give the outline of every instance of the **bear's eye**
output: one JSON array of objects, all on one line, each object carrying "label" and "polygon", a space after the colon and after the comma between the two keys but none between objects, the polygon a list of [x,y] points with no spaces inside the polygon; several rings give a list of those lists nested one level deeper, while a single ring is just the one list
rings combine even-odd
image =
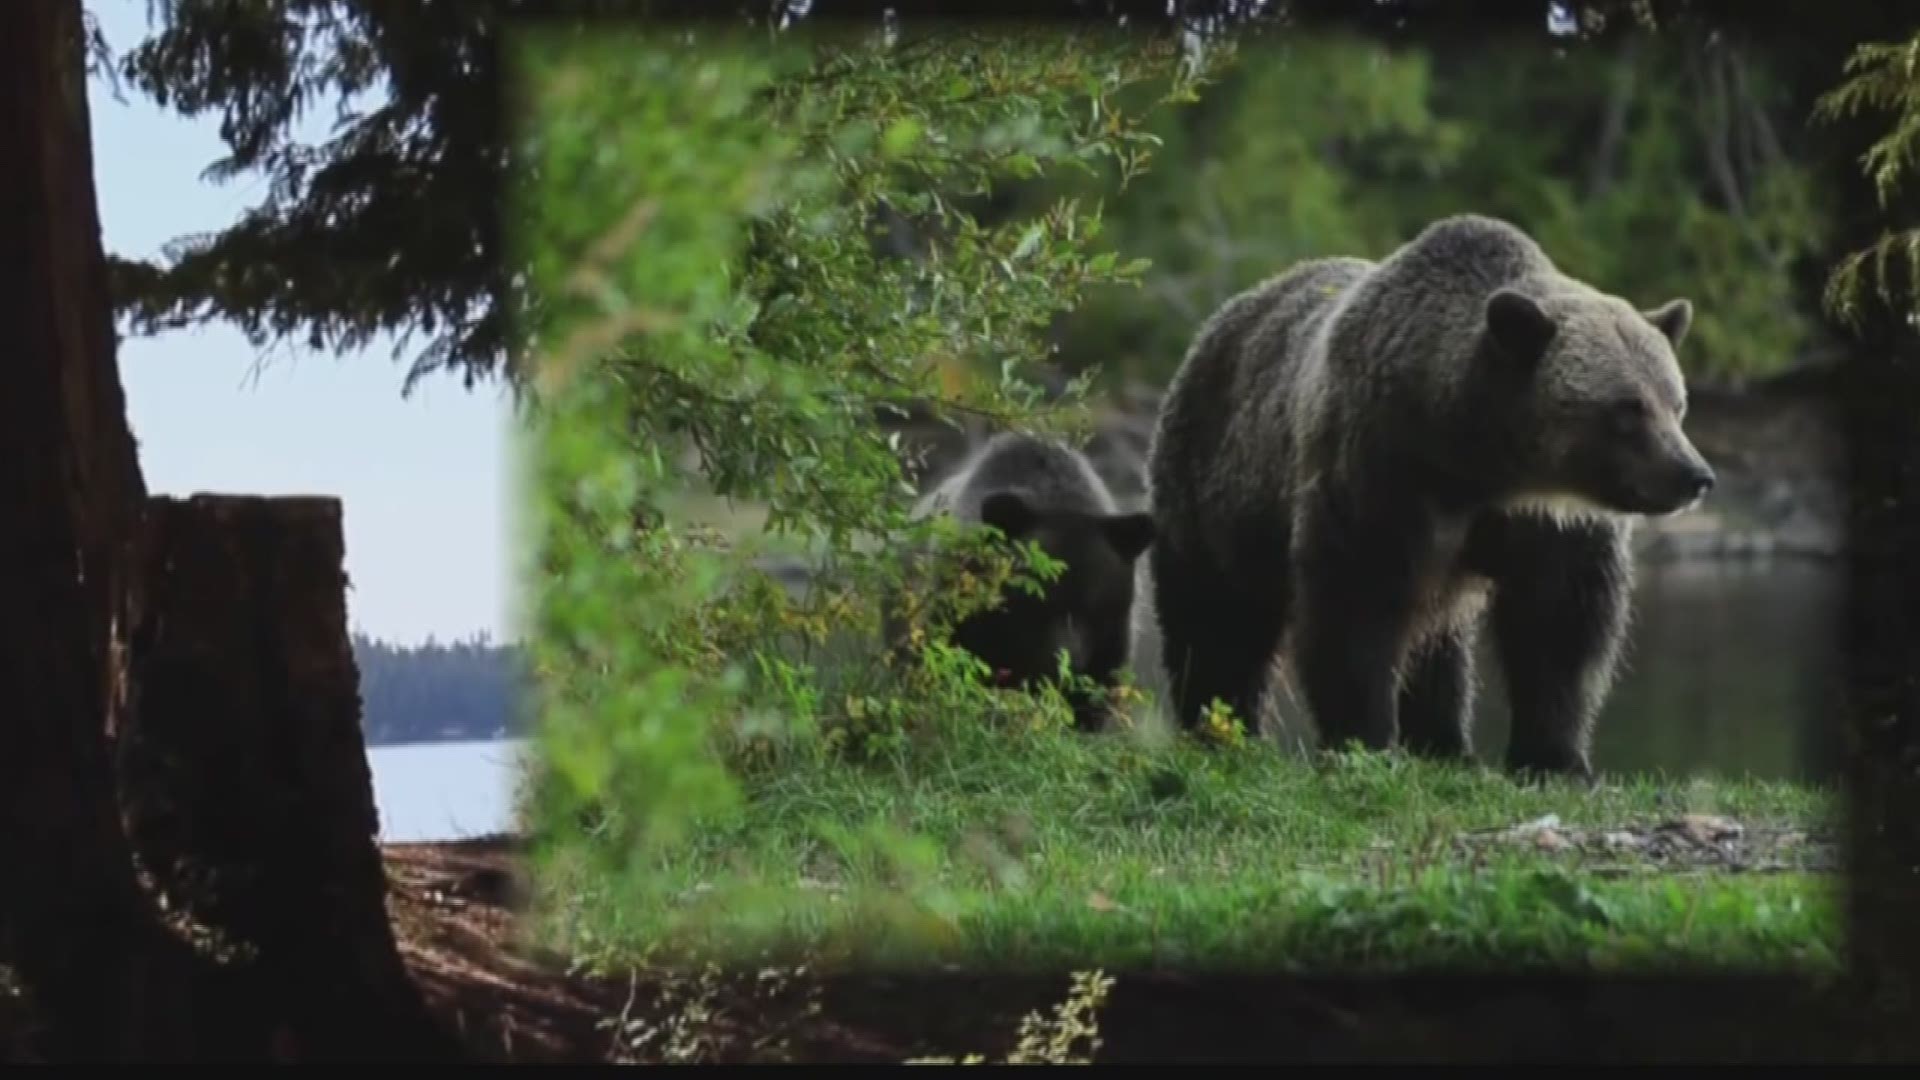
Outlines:
[{"label": "bear's eye", "polygon": [[1616,426],[1624,429],[1636,426],[1645,420],[1648,414],[1648,408],[1644,400],[1636,397],[1621,399],[1611,404],[1608,411],[1609,420]]}]

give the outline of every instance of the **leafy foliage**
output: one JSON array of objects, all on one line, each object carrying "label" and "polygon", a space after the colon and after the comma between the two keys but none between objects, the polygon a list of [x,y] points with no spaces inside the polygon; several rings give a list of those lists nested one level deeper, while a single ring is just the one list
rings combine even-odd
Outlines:
[{"label": "leafy foliage", "polygon": [[[1055,1006],[1053,1018],[1047,1019],[1036,1011],[1026,1014],[1020,1022],[1018,1043],[1001,1064],[1092,1064],[1102,1042],[1095,1017],[1113,984],[1113,979],[1102,972],[1073,972],[1068,998]],[[987,1058],[975,1052],[960,1058],[935,1056],[909,1059],[908,1064],[987,1064]],[[1087,1045],[1084,1056],[1076,1051],[1081,1040]]]},{"label": "leafy foliage", "polygon": [[[265,183],[266,197],[223,232],[180,238],[169,248],[165,265],[111,258],[115,299],[138,333],[219,319],[238,325],[256,346],[298,334],[314,349],[358,349],[382,334],[400,333],[400,349],[416,331],[432,339],[410,368],[407,386],[431,370],[460,370],[469,385],[494,371],[506,351],[506,321],[513,285],[500,257],[498,200],[505,168],[494,35],[500,19],[529,5],[506,0],[471,3],[391,3],[360,0],[148,0],[158,32],[122,58],[121,75],[130,85],[188,116],[216,112],[229,153],[205,171],[221,182],[256,173]],[[331,136],[313,143],[301,139],[299,126],[309,111],[331,103],[336,114]]]},{"label": "leafy foliage", "polygon": [[[1092,285],[1134,280],[1141,269],[1090,249],[1102,226],[1099,211],[1065,199],[1027,216],[983,224],[969,207],[1004,182],[1105,158],[1136,171],[1155,145],[1115,96],[1158,77],[1164,99],[1185,99],[1204,70],[1178,43],[1086,34],[995,38],[944,30],[936,36],[820,35],[762,45],[702,34],[530,38],[522,54],[528,96],[519,243],[531,286],[526,325],[531,378],[533,546],[540,553],[533,650],[542,700],[537,738],[546,764],[533,815],[553,861],[604,858],[602,880],[645,889],[642,858],[739,806],[730,773],[792,755],[839,754],[884,764],[944,723],[1065,722],[1065,701],[1055,689],[1033,703],[979,686],[971,659],[946,645],[944,630],[1032,562],[978,534],[960,537],[946,520],[910,521],[901,459],[874,421],[877,411],[928,403],[939,414],[1058,429],[1076,422],[1077,399],[1045,401],[1030,372],[1046,353],[1041,331]],[[714,497],[765,506],[764,532],[742,540],[678,518],[691,469]],[[815,550],[828,564],[810,593],[794,598],[744,562],[763,542]],[[878,821],[847,839],[911,861],[912,843]],[[886,604],[906,620],[907,664],[875,648]],[[913,222],[919,245],[904,254],[876,234],[887,220]],[[906,582],[892,553],[919,551],[924,578]],[[573,824],[585,816],[599,829],[582,847]]]},{"label": "leafy foliage", "polygon": [[[1472,211],[1506,217],[1535,234],[1563,266],[1605,288],[1651,305],[1671,296],[1691,296],[1699,316],[1682,358],[1696,379],[1728,379],[1769,373],[1793,363],[1813,342],[1812,306],[1799,300],[1796,274],[1823,250],[1829,221],[1810,171],[1789,135],[1801,125],[1764,52],[1731,44],[1707,48],[1678,35],[1565,53],[1501,40],[1395,47],[1332,33],[1245,45],[1245,60],[1223,74],[1198,107],[1161,115],[1153,131],[1166,142],[1161,157],[1183,165],[1152,172],[1112,206],[1106,242],[1153,261],[1142,292],[1096,293],[1057,329],[1064,362],[1160,382],[1171,376],[1197,323],[1234,293],[1303,259],[1331,255],[1383,256],[1439,215]],[[1049,200],[1111,178],[1034,185],[1031,197]]]},{"label": "leafy foliage", "polygon": [[[1883,209],[1892,207],[1920,163],[1920,48],[1920,35],[1902,43],[1869,43],[1861,45],[1845,65],[1846,79],[1818,101],[1814,116],[1831,122],[1867,113],[1892,114],[1892,128],[1870,145],[1859,162],[1863,172],[1872,182]],[[1851,252],[1832,270],[1823,299],[1831,312],[1855,328],[1864,322],[1869,302],[1876,301],[1914,321],[1920,313],[1920,228],[1893,229],[1865,250]]]},{"label": "leafy foliage", "polygon": [[[785,26],[812,5],[793,0],[561,0],[473,0],[396,3],[378,0],[146,0],[154,35],[121,58],[116,73],[135,89],[188,117],[217,114],[229,154],[207,167],[211,179],[258,178],[266,195],[225,230],[178,238],[157,262],[109,256],[115,307],[135,333],[150,333],[220,319],[241,328],[256,347],[295,337],[317,350],[354,350],[384,335],[397,335],[396,357],[419,335],[427,341],[412,357],[403,390],[432,372],[457,372],[468,386],[498,374],[521,386],[508,326],[515,310],[528,303],[524,280],[508,269],[500,213],[509,170],[502,55],[510,28],[548,17],[578,28],[637,17]],[[331,105],[334,123],[324,137],[305,132],[311,113]],[[90,65],[107,70],[106,51],[96,32],[90,43]]]},{"label": "leafy foliage", "polygon": [[[1666,152],[1615,185],[1596,213],[1582,182],[1590,142],[1617,79],[1592,52],[1639,26],[1668,36],[1730,20],[1733,9],[1706,3],[1543,2],[1470,17],[1424,3],[1326,5],[1284,0],[1192,0],[1170,5],[1081,0],[1074,8],[1092,21],[1180,27],[1207,34],[1277,23],[1361,28],[1404,38],[1409,28],[1446,28],[1462,16],[1571,48],[1563,64],[1543,50],[1484,64],[1480,36],[1452,71],[1436,73],[1425,60],[1344,50],[1359,66],[1339,67],[1316,49],[1279,65],[1257,64],[1237,78],[1247,102],[1153,129],[1172,146],[1219,147],[1218,135],[1239,134],[1250,153],[1193,193],[1164,175],[1108,237],[1177,271],[1144,298],[1095,292],[1061,347],[1083,369],[1085,358],[1108,352],[1149,375],[1173,347],[1163,314],[1199,305],[1286,251],[1381,251],[1416,212],[1395,203],[1396,179],[1413,178],[1456,203],[1512,189],[1512,211],[1549,230],[1579,231],[1600,275],[1617,275],[1624,289],[1684,282],[1701,294],[1701,374],[1764,370],[1805,333],[1792,306],[1779,304],[1781,266],[1804,254],[1809,200],[1792,169],[1732,170],[1739,209],[1729,214],[1701,162],[1729,131],[1737,143],[1763,113],[1781,133],[1799,126],[1760,86],[1688,87],[1673,64],[1640,62],[1632,97],[1686,164],[1678,173]],[[812,5],[790,0],[705,4],[656,0],[507,0],[398,4],[365,0],[148,0],[156,34],[122,59],[120,70],[136,89],[187,115],[218,114],[230,153],[208,169],[218,179],[258,178],[266,196],[225,231],[180,238],[160,262],[112,259],[116,304],[134,331],[149,332],[221,318],[241,327],[257,347],[292,337],[322,349],[359,349],[383,334],[397,334],[396,355],[421,334],[404,386],[434,371],[457,371],[468,384],[496,374],[521,381],[507,326],[513,310],[530,302],[520,277],[506,269],[499,215],[508,166],[499,56],[507,26],[537,13],[577,21],[626,16],[731,16],[764,28],[804,25]],[[1529,144],[1552,165],[1541,184],[1511,168],[1485,191],[1473,166]],[[1453,86],[1500,86],[1499,120],[1446,103]],[[1272,216],[1234,222],[1232,258],[1221,257],[1220,222],[1245,199]],[[306,136],[301,124],[330,104],[340,118],[328,137]],[[1282,125],[1266,124],[1257,101],[1298,102]],[[1678,238],[1668,259],[1640,260],[1647,238]],[[1328,130],[1358,116],[1363,130],[1354,138]],[[1168,219],[1165,209],[1192,195],[1190,212]],[[1005,161],[1010,179],[1026,164]]]}]

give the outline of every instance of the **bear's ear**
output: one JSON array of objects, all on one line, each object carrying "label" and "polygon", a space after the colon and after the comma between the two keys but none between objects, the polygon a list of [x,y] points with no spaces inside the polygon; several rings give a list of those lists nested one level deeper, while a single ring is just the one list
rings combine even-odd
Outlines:
[{"label": "bear's ear", "polygon": [[1541,359],[1558,332],[1558,326],[1536,301],[1520,293],[1502,288],[1491,295],[1486,304],[1486,323],[1492,340],[1502,352],[1529,365]]},{"label": "bear's ear", "polygon": [[1036,520],[1036,514],[1028,502],[1018,494],[1010,492],[997,492],[986,497],[982,502],[980,510],[983,523],[998,529],[1009,539],[1017,539],[1025,535],[1033,526]]},{"label": "bear's ear", "polygon": [[1108,516],[1102,525],[1109,545],[1125,560],[1130,562],[1138,558],[1152,542],[1156,534],[1154,518],[1147,511]]},{"label": "bear's ear", "polygon": [[1678,349],[1690,328],[1693,316],[1693,309],[1689,300],[1677,297],[1656,308],[1642,313],[1645,318],[1668,339],[1672,347]]}]

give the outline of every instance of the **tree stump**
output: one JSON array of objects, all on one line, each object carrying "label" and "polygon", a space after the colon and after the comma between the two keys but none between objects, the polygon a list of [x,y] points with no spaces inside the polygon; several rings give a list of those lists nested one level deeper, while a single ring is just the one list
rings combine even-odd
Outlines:
[{"label": "tree stump", "polygon": [[345,606],[341,506],[335,498],[198,497],[150,499],[144,554],[145,614],[133,638],[136,708],[119,746],[122,799],[136,852],[163,893],[247,967],[280,1002],[301,1059],[371,1055],[383,1060],[434,1052],[431,1021],[399,957],[385,902],[387,890]]}]

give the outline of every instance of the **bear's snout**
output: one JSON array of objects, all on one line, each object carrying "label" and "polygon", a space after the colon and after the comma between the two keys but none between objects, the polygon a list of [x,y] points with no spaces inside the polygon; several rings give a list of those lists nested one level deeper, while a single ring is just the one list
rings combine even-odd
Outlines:
[{"label": "bear's snout", "polygon": [[1694,507],[1712,490],[1718,480],[1714,470],[1685,438],[1676,433],[1668,442],[1665,467],[1660,470],[1660,477],[1655,490],[1648,493],[1652,512],[1660,514],[1678,513]]},{"label": "bear's snout", "polygon": [[1711,467],[1702,462],[1696,466],[1690,480],[1693,490],[1693,502],[1704,498],[1713,488],[1717,479]]}]

